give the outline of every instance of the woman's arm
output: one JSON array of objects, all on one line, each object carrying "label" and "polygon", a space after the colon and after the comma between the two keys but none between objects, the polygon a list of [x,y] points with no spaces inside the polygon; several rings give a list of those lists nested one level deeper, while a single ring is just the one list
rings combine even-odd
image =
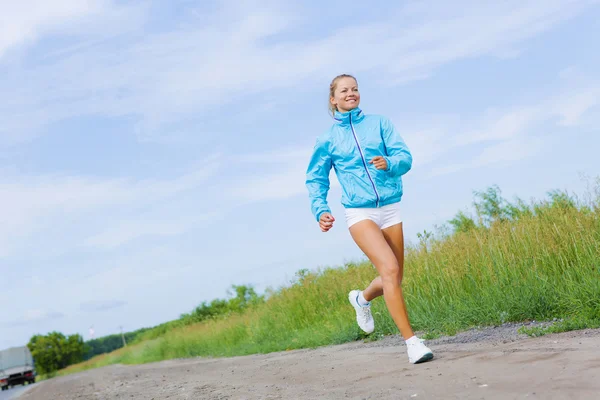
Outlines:
[{"label": "woman's arm", "polygon": [[406,144],[389,119],[384,117],[381,122],[382,136],[388,155],[384,157],[388,166],[387,170],[394,176],[400,176],[406,174],[412,167],[413,158]]},{"label": "woman's arm", "polygon": [[308,190],[311,202],[311,210],[317,221],[319,221],[321,214],[325,212],[331,212],[327,202],[327,194],[330,187],[329,174],[332,167],[332,163],[330,154],[328,150],[327,142],[319,138],[316,142],[309,163],[306,174],[306,186]]}]

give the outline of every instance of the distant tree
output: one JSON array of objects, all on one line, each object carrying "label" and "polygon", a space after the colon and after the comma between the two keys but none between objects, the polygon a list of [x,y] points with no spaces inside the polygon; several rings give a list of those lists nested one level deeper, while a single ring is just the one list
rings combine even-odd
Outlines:
[{"label": "distant tree", "polygon": [[506,209],[510,219],[515,220],[525,217],[533,216],[533,208],[527,204],[521,199],[517,197],[516,199],[516,203],[512,204],[507,204]]},{"label": "distant tree", "polygon": [[[178,319],[166,322],[150,328],[144,328],[131,332],[125,333],[126,343],[134,343],[159,337],[176,328],[216,318],[224,318],[233,313],[239,313],[250,307],[265,301],[265,296],[257,294],[254,288],[249,285],[232,285],[227,292],[229,299],[214,299],[209,302],[203,302],[189,313],[181,314]],[[87,360],[97,355],[108,353],[123,347],[122,339],[120,334],[114,334],[87,341],[85,345],[84,359]]]},{"label": "distant tree", "polygon": [[249,306],[254,305],[262,301],[262,297],[258,295],[253,287],[244,285],[233,285],[232,287],[234,294],[231,290],[227,292],[233,297],[228,301],[229,308],[231,311],[238,312],[242,311]]},{"label": "distant tree", "polygon": [[558,208],[564,210],[575,209],[577,208],[577,204],[576,200],[565,191],[553,190],[548,193],[550,200],[551,207]]},{"label": "distant tree", "polygon": [[[108,353],[123,347],[123,342],[121,334],[113,334],[96,338],[85,342],[85,349],[84,360],[88,360],[97,355]],[[142,334],[151,328],[141,328],[134,331],[124,333],[125,339],[127,343],[134,343]]]},{"label": "distant tree", "polygon": [[460,211],[454,218],[449,221],[449,224],[453,226],[455,232],[467,232],[475,228],[477,223],[473,220],[470,216],[466,215],[463,211]]},{"label": "distant tree", "polygon": [[[489,227],[497,222],[515,220],[533,215],[536,211],[533,206],[528,205],[521,198],[516,198],[515,203],[511,203],[502,196],[500,188],[496,184],[483,191],[473,191],[474,197],[473,205],[475,209],[475,218],[462,211],[456,214],[456,216],[447,222],[453,227],[454,232],[467,232],[475,228],[484,228]],[[553,204],[558,204],[564,206],[572,204],[571,199],[562,193],[551,192],[550,196]]]},{"label": "distant tree", "polygon": [[59,332],[53,331],[46,335],[34,335],[29,341],[28,346],[36,363],[36,369],[42,373],[51,373],[64,368],[68,366],[82,361],[85,350],[83,338],[78,334],[74,334],[67,337],[63,334]]},{"label": "distant tree", "polygon": [[497,221],[504,221],[510,219],[510,214],[506,200],[502,197],[500,188],[496,185],[495,185],[482,192],[476,191],[473,194],[478,198],[474,203],[476,211],[481,221],[484,225],[488,226]]},{"label": "distant tree", "polygon": [[254,288],[248,285],[233,285],[227,292],[229,299],[213,299],[210,303],[204,302],[189,313],[181,314],[180,319],[184,324],[199,322],[213,318],[226,316],[232,313],[238,313],[243,311],[247,308],[263,302],[266,297],[257,294]]}]

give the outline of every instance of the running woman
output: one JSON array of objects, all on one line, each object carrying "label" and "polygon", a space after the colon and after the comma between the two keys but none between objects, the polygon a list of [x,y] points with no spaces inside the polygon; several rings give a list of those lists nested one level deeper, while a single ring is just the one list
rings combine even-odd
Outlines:
[{"label": "running woman", "polygon": [[431,360],[434,354],[414,333],[410,324],[401,287],[404,263],[404,242],[400,203],[403,192],[402,176],[412,168],[412,156],[405,143],[389,119],[379,115],[365,115],[359,107],[360,97],[357,80],[351,75],[343,74],[334,78],[330,85],[329,108],[335,121],[329,129],[317,138],[306,174],[306,183],[311,203],[311,210],[323,232],[330,231],[335,221],[327,202],[327,195],[330,187],[329,176],[332,167],[335,171],[342,188],[342,204],[345,210],[345,218],[351,235],[356,244],[370,260],[380,274],[363,290],[351,290],[348,297],[350,304],[354,307],[359,327],[368,334],[374,331],[374,322],[370,308],[372,300],[383,295],[388,310],[406,343],[409,362],[414,364]]}]

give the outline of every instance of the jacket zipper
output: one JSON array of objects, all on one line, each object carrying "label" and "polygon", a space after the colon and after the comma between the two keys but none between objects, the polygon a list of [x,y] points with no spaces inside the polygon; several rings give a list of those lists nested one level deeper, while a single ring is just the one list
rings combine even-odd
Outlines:
[{"label": "jacket zipper", "polygon": [[376,207],[379,207],[379,204],[380,198],[373,180],[368,170],[368,169],[365,158],[358,140],[352,123],[351,114],[349,116],[350,120],[350,124],[352,132],[361,156],[362,161],[370,181],[373,187],[376,197]]}]

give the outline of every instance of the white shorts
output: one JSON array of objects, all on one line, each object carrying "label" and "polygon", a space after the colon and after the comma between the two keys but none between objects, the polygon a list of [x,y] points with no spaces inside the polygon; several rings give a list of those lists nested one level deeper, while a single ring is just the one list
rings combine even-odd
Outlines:
[{"label": "white shorts", "polygon": [[400,210],[400,202],[396,202],[379,208],[346,208],[345,211],[346,221],[349,228],[357,222],[367,219],[374,221],[381,229],[384,229],[402,222]]}]

